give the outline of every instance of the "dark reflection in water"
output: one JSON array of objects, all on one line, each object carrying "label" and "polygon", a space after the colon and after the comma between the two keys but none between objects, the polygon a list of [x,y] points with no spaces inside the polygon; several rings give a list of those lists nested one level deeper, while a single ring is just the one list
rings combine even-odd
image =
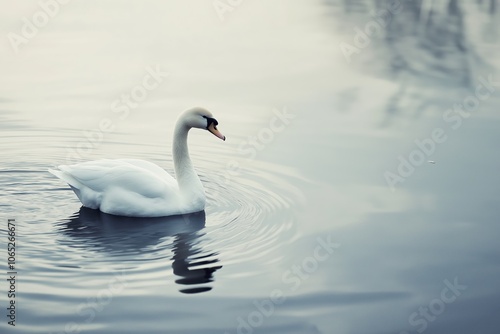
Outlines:
[{"label": "dark reflection in water", "polygon": [[[478,82],[478,77],[490,74],[499,68],[496,60],[500,55],[500,36],[498,8],[497,0],[460,1],[456,0],[378,0],[324,0],[329,7],[335,9],[335,17],[338,28],[347,34],[343,41],[357,48],[358,52],[348,56],[351,65],[356,65],[377,76],[391,79],[399,84],[399,88],[389,100],[385,109],[387,113],[384,125],[388,124],[393,116],[403,113],[409,113],[418,116],[431,109],[442,110],[443,90],[457,91],[474,89]],[[431,93],[427,87],[433,88]]]},{"label": "dark reflection in water", "polygon": [[[99,211],[82,207],[79,212],[72,216],[69,220],[59,223],[60,230],[65,238],[60,242],[70,247],[87,249],[97,252],[105,252],[107,256],[113,257],[115,261],[124,260],[129,255],[133,255],[136,259],[138,254],[145,256],[162,257],[170,247],[174,255],[171,259],[174,274],[180,277],[174,282],[185,287],[179,289],[183,293],[196,293],[208,291],[213,287],[200,285],[213,282],[213,273],[223,267],[218,265],[217,252],[205,252],[200,245],[200,238],[206,234],[200,232],[205,226],[205,211],[190,214],[166,217],[152,218],[137,218],[116,216],[103,213]],[[173,243],[166,243],[165,240],[171,236]]]},{"label": "dark reflection in water", "polygon": [[[202,250],[198,247],[195,247],[196,241],[199,237],[195,232],[190,232],[186,233],[180,233],[175,236],[173,252],[174,253],[172,266],[174,274],[180,277],[175,282],[179,284],[188,286],[211,282],[213,281],[213,273],[223,266],[214,266],[219,260],[213,257],[218,253],[205,254],[195,257],[195,255],[200,254]],[[211,290],[211,287],[192,287],[179,290],[184,293],[197,293]],[[190,267],[197,267],[197,269],[190,269]]]}]

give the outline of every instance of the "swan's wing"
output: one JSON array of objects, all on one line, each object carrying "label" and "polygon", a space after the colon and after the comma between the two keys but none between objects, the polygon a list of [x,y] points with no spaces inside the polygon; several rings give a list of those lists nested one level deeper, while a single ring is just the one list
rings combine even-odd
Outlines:
[{"label": "swan's wing", "polygon": [[168,184],[169,184],[173,187],[177,187],[177,181],[167,172],[162,168],[155,164],[145,160],[135,159],[120,159],[117,161],[122,161],[147,170],[152,173],[156,175],[162,179]]},{"label": "swan's wing", "polygon": [[118,160],[97,160],[74,165],[65,165],[59,166],[59,171],[55,171],[55,175],[66,181],[73,187],[81,190],[87,188],[97,193],[101,193],[106,190],[114,187],[135,193],[150,198],[162,197],[170,191],[176,189],[177,185],[174,179],[170,176],[174,183],[169,179],[165,180],[149,170],[127,162]]}]

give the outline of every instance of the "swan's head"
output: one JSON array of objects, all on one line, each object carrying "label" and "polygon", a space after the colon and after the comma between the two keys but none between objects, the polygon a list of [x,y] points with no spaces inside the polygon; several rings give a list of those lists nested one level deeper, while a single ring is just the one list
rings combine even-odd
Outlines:
[{"label": "swan's head", "polygon": [[185,111],[181,117],[182,117],[186,125],[190,127],[198,128],[207,130],[213,134],[217,137],[225,141],[226,137],[217,129],[218,121],[213,117],[212,113],[205,109],[198,107]]}]

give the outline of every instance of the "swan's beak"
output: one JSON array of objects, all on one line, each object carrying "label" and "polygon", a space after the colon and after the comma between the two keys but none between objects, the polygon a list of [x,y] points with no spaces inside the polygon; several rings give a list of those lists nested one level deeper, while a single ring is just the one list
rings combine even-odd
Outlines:
[{"label": "swan's beak", "polygon": [[217,137],[225,141],[226,137],[218,130],[217,129],[215,124],[213,123],[211,123],[208,127],[207,129],[213,134]]}]

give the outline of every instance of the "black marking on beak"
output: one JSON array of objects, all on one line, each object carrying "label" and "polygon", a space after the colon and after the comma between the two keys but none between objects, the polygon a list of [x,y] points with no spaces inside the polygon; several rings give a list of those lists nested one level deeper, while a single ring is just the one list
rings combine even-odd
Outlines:
[{"label": "black marking on beak", "polygon": [[218,129],[215,127],[218,125],[218,121],[214,118],[209,118],[211,117],[202,116],[207,119],[207,125],[206,127],[207,131],[209,127],[213,122],[214,124],[214,129]]}]

